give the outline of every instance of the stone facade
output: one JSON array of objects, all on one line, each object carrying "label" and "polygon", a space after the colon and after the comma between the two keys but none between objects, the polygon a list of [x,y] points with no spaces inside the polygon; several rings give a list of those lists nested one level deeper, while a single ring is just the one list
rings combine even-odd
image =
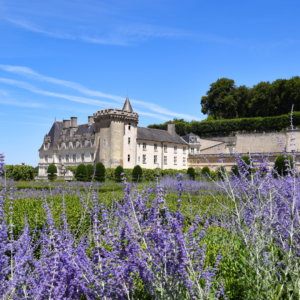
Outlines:
[{"label": "stone facade", "polygon": [[[296,138],[294,149],[300,150],[300,130],[288,131],[277,133],[239,133],[235,135],[224,135],[208,137],[200,137],[192,133],[182,137],[175,133],[175,124],[169,123],[167,131],[138,127],[139,118],[138,114],[134,112],[127,96],[123,109],[115,109],[111,108],[100,110],[88,117],[88,123],[77,125],[77,117],[71,117],[71,120],[55,121],[49,133],[45,135],[42,147],[39,150],[39,178],[46,178],[48,166],[53,163],[58,167],[58,176],[62,175],[61,169],[67,166],[77,166],[82,163],[94,165],[98,162],[102,162],[106,168],[114,168],[120,165],[126,168],[132,168],[136,165],[146,168],[153,169],[158,167],[164,169],[170,168],[180,170],[190,167],[199,168],[206,166],[218,168],[221,164],[220,157],[225,158],[226,169],[230,169],[234,162],[236,151],[242,155],[247,155],[247,152],[254,153],[269,154],[271,164],[281,152],[283,147],[287,152],[291,152],[292,147],[290,142],[291,138]],[[72,179],[72,174],[69,170],[65,175],[66,180]],[[277,144],[280,139],[281,145]]]}]

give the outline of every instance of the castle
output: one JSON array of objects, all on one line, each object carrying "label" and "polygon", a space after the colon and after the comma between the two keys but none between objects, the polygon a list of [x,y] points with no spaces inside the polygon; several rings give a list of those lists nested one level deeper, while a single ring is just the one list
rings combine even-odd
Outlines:
[{"label": "castle", "polygon": [[[100,110],[88,117],[88,123],[77,125],[77,117],[71,117],[71,120],[55,121],[49,132],[44,138],[43,144],[39,150],[39,179],[47,179],[47,169],[50,164],[56,164],[59,176],[65,175],[66,180],[72,179],[73,175],[71,171],[63,172],[66,166],[77,166],[81,164],[94,164],[101,161],[107,168],[114,168],[120,165],[124,168],[132,168],[136,165],[146,168],[153,169],[158,167],[162,169],[187,169],[188,167],[201,168],[205,166],[220,166],[220,157],[225,158],[225,164],[228,170],[234,163],[234,151],[242,154],[259,152],[260,153],[269,153],[271,161],[275,159],[277,155],[281,154],[281,148],[278,144],[275,133],[251,133],[205,138],[201,138],[193,133],[180,137],[175,131],[175,123],[168,123],[168,131],[146,128],[138,126],[139,116],[132,108],[128,96],[122,109],[115,109],[111,108]],[[288,131],[278,134],[287,152],[291,152],[290,140],[293,134],[299,144],[295,145],[296,151],[300,146],[300,131],[296,130],[292,132]]]}]

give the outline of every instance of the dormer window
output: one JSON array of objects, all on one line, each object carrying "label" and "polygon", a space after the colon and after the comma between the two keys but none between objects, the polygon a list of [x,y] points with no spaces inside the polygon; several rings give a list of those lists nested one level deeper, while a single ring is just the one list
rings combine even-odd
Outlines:
[{"label": "dormer window", "polygon": [[128,145],[130,145],[131,141],[129,136],[128,141]]},{"label": "dormer window", "polygon": [[128,130],[131,130],[131,123],[128,123]]}]

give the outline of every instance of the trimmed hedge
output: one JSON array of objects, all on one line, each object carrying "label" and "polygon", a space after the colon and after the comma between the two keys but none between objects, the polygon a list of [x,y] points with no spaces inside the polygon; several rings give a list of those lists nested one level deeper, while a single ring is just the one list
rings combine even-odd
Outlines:
[{"label": "trimmed hedge", "polygon": [[81,164],[79,165],[78,166],[76,170],[75,177],[78,181],[87,181],[88,172],[87,169],[86,165],[82,164]]},{"label": "trimmed hedge", "polygon": [[210,171],[209,167],[206,166],[202,168],[201,173],[202,175],[206,176],[210,176]]},{"label": "trimmed hedge", "polygon": [[194,168],[190,167],[189,169],[188,167],[187,173],[190,177],[190,178],[194,180],[195,178],[195,174],[196,176]]},{"label": "trimmed hedge", "polygon": [[118,166],[115,170],[115,180],[116,182],[120,182],[122,181],[122,177],[121,174],[124,173],[124,170],[122,166]]},{"label": "trimmed hedge", "polygon": [[[48,190],[53,189],[56,187],[46,186],[36,186],[22,185],[18,185],[13,187],[17,189],[18,190],[27,189],[44,190]],[[114,185],[116,186],[102,187],[98,189],[94,189],[99,193],[103,193],[116,191],[121,190],[124,188],[120,185]],[[86,191],[86,188],[84,187],[64,187],[67,189],[74,190],[78,189],[81,191]]]},{"label": "trimmed hedge", "polygon": [[[285,159],[283,155],[280,155],[276,158],[275,163],[275,168],[277,171],[279,175],[287,176],[286,175],[288,174],[288,170],[289,166],[286,166],[286,164]],[[290,167],[293,168],[293,160],[291,156],[287,156],[287,161],[288,159],[290,163]]]},{"label": "trimmed hedge", "polygon": [[87,177],[88,181],[92,181],[93,180],[94,170],[94,166],[91,164],[89,164],[86,166],[87,170]]},{"label": "trimmed hedge", "polygon": [[55,180],[57,176],[57,168],[54,164],[50,164],[48,167],[47,171],[48,175],[48,179],[51,181]]},{"label": "trimmed hedge", "polygon": [[106,170],[104,165],[102,164],[104,163],[98,162],[96,165],[95,180],[95,181],[104,182],[105,182],[105,178]]},{"label": "trimmed hedge", "polygon": [[12,179],[16,181],[29,181],[34,179],[34,169],[32,166],[24,165],[6,165],[5,168],[6,174],[6,178],[8,179]]},{"label": "trimmed hedge", "polygon": [[142,180],[142,176],[143,172],[141,167],[138,165],[136,165],[133,170],[132,173],[132,180],[135,181],[140,181]]}]

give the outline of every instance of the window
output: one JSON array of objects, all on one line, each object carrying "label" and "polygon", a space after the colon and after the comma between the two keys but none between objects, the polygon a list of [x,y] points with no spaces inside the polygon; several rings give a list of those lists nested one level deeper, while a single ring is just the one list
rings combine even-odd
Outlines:
[{"label": "window", "polygon": [[191,154],[194,154],[194,148],[191,148]]},{"label": "window", "polygon": [[154,144],[154,151],[157,152],[157,144]]},{"label": "window", "polygon": [[128,130],[131,130],[131,123],[128,123]]},{"label": "window", "polygon": [[138,156],[138,162],[140,162],[140,156]]},{"label": "window", "polygon": [[167,156],[164,156],[164,165],[167,165]]},{"label": "window", "polygon": [[146,151],[146,143],[143,143],[143,151]]},{"label": "window", "polygon": [[69,155],[67,153],[66,157],[66,161],[68,164],[69,160]]},{"label": "window", "polygon": [[60,164],[62,160],[61,158],[61,155],[59,155],[59,160]]},{"label": "window", "polygon": [[194,143],[195,142],[195,138],[194,137],[190,137],[190,143]]},{"label": "window", "polygon": [[73,154],[73,162],[76,162],[76,154]]},{"label": "window", "polygon": [[48,163],[48,155],[45,155],[45,162]]},{"label": "window", "polygon": [[146,164],[146,155],[143,155],[143,164]]},{"label": "window", "polygon": [[91,153],[91,161],[94,161],[94,153]]},{"label": "window", "polygon": [[130,137],[128,137],[128,145],[130,145],[130,141],[131,143],[130,138]]},{"label": "window", "polygon": [[91,146],[94,146],[94,141],[96,140],[92,139],[91,142]]},{"label": "window", "polygon": [[174,152],[176,155],[177,151],[177,146],[174,146]]},{"label": "window", "polygon": [[140,143],[138,143],[139,149],[140,147]]},{"label": "window", "polygon": [[81,161],[84,162],[84,154],[81,154]]},{"label": "window", "polygon": [[73,142],[73,148],[76,148],[76,142]]},{"label": "window", "polygon": [[186,147],[183,147],[183,154],[186,154]]},{"label": "window", "polygon": [[130,154],[128,154],[128,162],[130,162]]},{"label": "window", "polygon": [[177,156],[174,156],[174,165],[177,165]]},{"label": "window", "polygon": [[60,148],[61,150],[62,145],[60,142],[58,145],[59,150]]},{"label": "window", "polygon": [[157,155],[154,155],[154,164],[157,164]]},{"label": "window", "polygon": [[164,145],[164,153],[167,153],[167,145]]},{"label": "window", "polygon": [[197,154],[199,154],[200,150],[199,148],[195,148],[197,149]]},{"label": "window", "polygon": [[186,164],[186,159],[187,158],[183,157],[183,166],[187,165]]}]

